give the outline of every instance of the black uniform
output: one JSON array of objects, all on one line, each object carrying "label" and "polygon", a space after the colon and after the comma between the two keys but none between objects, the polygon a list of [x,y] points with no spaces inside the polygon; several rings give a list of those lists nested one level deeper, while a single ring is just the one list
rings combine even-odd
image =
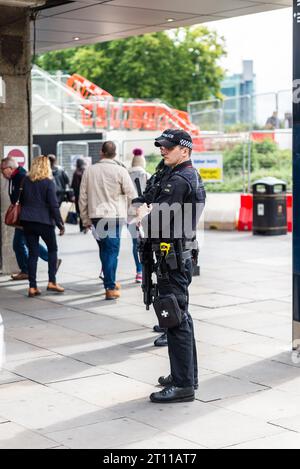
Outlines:
[{"label": "black uniform", "polygon": [[[145,230],[151,237],[152,245],[158,259],[158,290],[161,297],[172,294],[176,296],[182,315],[182,321],[180,326],[168,329],[168,342],[171,371],[174,386],[178,388],[187,388],[197,386],[198,381],[197,357],[193,321],[188,311],[189,299],[188,287],[191,283],[193,274],[192,245],[196,238],[196,231],[200,216],[204,207],[206,196],[204,187],[198,172],[193,168],[191,160],[179,165],[169,172],[167,177],[164,177],[155,195],[153,212],[148,218]],[[181,211],[179,219],[183,229],[185,217],[184,210],[187,206],[191,210],[192,226],[187,234],[186,230],[179,239],[175,235],[178,229],[175,221],[176,211]],[[171,244],[179,263],[174,266],[169,265],[166,257],[160,252],[159,248],[162,242]],[[175,207],[174,212],[169,219],[161,215],[159,219],[159,226],[153,230],[153,220],[157,218],[157,212],[163,204]],[[165,230],[170,228],[170,235],[166,236]],[[158,236],[153,238],[154,231],[158,231]]]}]

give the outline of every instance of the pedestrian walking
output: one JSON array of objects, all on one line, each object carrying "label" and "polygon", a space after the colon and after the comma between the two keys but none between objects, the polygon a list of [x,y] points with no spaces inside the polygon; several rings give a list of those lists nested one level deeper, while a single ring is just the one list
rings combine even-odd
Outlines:
[{"label": "pedestrian walking", "polygon": [[[25,169],[18,165],[17,161],[13,158],[8,157],[2,160],[1,165],[1,172],[4,178],[9,181],[9,186],[8,191],[11,204],[16,204],[19,199],[22,188],[22,185],[27,174]],[[19,272],[11,275],[12,281],[21,281],[28,280],[28,266],[29,254],[25,236],[22,227],[15,228],[13,240],[13,248],[19,269]],[[48,262],[48,251],[41,243],[39,246],[39,256],[43,261]]]},{"label": "pedestrian walking", "polygon": [[78,159],[76,163],[76,169],[73,175],[71,187],[73,189],[74,193],[75,202],[77,217],[78,215],[80,226],[80,232],[84,232],[85,231],[81,218],[79,205],[80,189],[83,175],[86,168],[86,164],[85,160],[81,159]]},{"label": "pedestrian walking", "polygon": [[55,229],[56,225],[60,231],[61,236],[65,234],[64,224],[62,220],[56,195],[56,188],[54,183],[49,159],[48,157],[40,156],[33,161],[31,169],[24,181],[21,199],[21,214],[20,218],[23,228],[29,250],[29,286],[28,297],[34,297],[40,295],[41,291],[37,288],[37,271],[39,243],[41,237],[46,244],[48,249],[49,279],[47,290],[58,293],[63,293],[64,289],[56,283],[56,276],[58,259],[57,254],[58,250]]},{"label": "pedestrian walking", "polygon": [[48,157],[50,161],[53,176],[56,187],[56,193],[58,202],[60,207],[65,200],[66,202],[67,193],[67,189],[70,184],[69,176],[67,174],[63,168],[57,164],[57,159],[55,155],[51,154]]},{"label": "pedestrian walking", "polygon": [[127,223],[128,215],[128,210],[132,201],[136,196],[136,191],[126,168],[116,162],[116,145],[112,142],[105,142],[102,148],[101,157],[99,163],[86,169],[83,176],[81,185],[79,205],[83,226],[94,230],[94,234],[99,247],[100,258],[103,270],[104,285],[106,292],[106,300],[117,300],[120,296],[120,286],[116,281],[116,277],[120,247],[121,232],[123,225]]}]

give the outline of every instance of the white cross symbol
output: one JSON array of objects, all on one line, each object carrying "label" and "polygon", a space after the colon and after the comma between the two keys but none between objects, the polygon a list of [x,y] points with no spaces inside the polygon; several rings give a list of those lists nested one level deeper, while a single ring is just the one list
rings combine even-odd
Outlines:
[{"label": "white cross symbol", "polygon": [[169,316],[169,313],[165,311],[163,311],[162,314],[163,317],[166,318]]}]

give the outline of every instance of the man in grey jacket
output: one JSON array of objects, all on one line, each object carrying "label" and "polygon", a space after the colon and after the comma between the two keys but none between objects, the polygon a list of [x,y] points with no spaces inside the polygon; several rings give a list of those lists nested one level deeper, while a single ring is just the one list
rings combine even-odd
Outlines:
[{"label": "man in grey jacket", "polygon": [[97,164],[88,168],[85,172],[81,183],[79,204],[82,221],[85,228],[93,229],[98,242],[104,277],[104,284],[106,291],[106,300],[114,300],[120,298],[120,287],[116,282],[116,276],[120,246],[120,242],[122,226],[127,222],[128,214],[128,210],[132,201],[136,196],[136,191],[128,172],[127,169],[115,161],[116,155],[116,145],[112,142],[105,142],[102,149],[101,159]]}]

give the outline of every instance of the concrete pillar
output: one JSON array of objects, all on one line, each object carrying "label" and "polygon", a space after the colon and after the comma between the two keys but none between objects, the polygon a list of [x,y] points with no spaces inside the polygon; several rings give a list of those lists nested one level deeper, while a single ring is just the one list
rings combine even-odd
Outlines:
[{"label": "concrete pillar", "polygon": [[[30,30],[29,9],[3,6],[0,5],[0,75],[4,79],[6,86],[6,104],[0,104],[0,159],[3,159],[3,154],[4,146],[29,146],[31,138],[30,111],[31,105],[31,84],[30,80],[31,74]],[[15,257],[12,251],[12,238],[14,230],[5,226],[3,222],[3,218],[9,204],[8,193],[8,184],[1,176],[1,203],[0,207],[1,215],[1,239],[0,268],[4,274],[17,270]]]}]

